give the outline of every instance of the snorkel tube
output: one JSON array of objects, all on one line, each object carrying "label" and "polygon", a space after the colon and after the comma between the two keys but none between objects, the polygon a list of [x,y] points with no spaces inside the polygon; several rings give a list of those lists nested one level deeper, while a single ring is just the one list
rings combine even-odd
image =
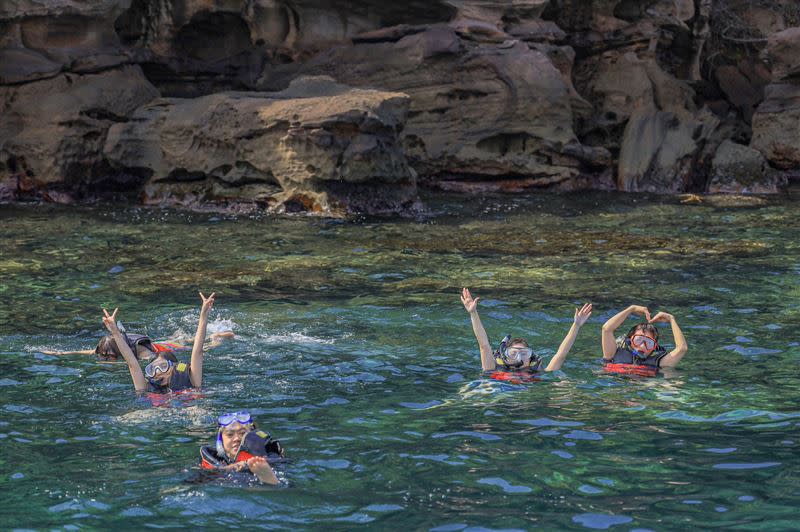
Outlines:
[{"label": "snorkel tube", "polygon": [[506,335],[500,343],[497,349],[494,351],[493,356],[496,364],[503,367],[511,367],[508,360],[507,351],[507,346],[511,339],[511,335]]}]

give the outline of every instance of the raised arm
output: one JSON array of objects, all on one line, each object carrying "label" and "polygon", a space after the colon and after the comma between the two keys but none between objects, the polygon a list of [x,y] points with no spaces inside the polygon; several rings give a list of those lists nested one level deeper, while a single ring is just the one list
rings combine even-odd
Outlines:
[{"label": "raised arm", "polygon": [[477,304],[480,298],[473,298],[467,288],[463,288],[461,296],[461,300],[470,317],[474,334],[478,342],[480,350],[482,369],[488,371],[495,369],[496,365],[492,356],[492,349],[488,338],[477,311]]},{"label": "raised arm", "polygon": [[116,324],[116,316],[118,309],[116,309],[110,315],[104,307],[103,324],[113,337],[119,350],[128,366],[135,390],[138,392],[143,392],[148,390],[147,382],[137,359],[127,343],[124,339]]},{"label": "raised arm", "polygon": [[207,299],[201,292],[199,294],[202,300],[201,310],[197,329],[193,345],[190,364],[190,379],[194,387],[201,387],[202,383],[203,365],[203,347],[205,340],[208,318],[214,302],[215,293],[212,293]]},{"label": "raised arm", "polygon": [[577,336],[578,331],[585,323],[591,315],[592,307],[591,303],[586,303],[579,309],[575,309],[574,321],[570,329],[560,345],[558,350],[545,369],[547,372],[559,370],[563,364]]},{"label": "raised arm", "polygon": [[673,315],[665,312],[659,312],[652,318],[651,323],[655,323],[661,321],[670,323],[676,347],[660,360],[660,367],[676,367],[687,351],[688,347],[682,332],[677,323]]},{"label": "raised arm", "polygon": [[607,360],[611,360],[616,352],[616,345],[615,332],[619,327],[632,314],[639,314],[644,316],[647,321],[650,321],[650,314],[648,308],[641,306],[631,305],[614,316],[609,319],[602,327],[602,342],[603,358]]}]

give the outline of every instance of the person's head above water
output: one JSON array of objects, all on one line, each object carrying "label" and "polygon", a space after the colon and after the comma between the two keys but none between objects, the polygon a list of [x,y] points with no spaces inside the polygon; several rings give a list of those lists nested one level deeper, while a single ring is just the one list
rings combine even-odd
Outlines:
[{"label": "person's head above water", "polygon": [[658,330],[653,324],[647,322],[643,322],[636,325],[629,330],[625,337],[631,349],[645,356],[649,355],[658,348],[658,339],[659,335]]},{"label": "person's head above water", "polygon": [[511,339],[510,336],[506,336],[495,353],[496,362],[499,366],[506,367],[513,369],[519,369],[526,368],[537,365],[539,361],[539,357],[535,355],[526,340],[522,338],[515,338]]},{"label": "person's head above water", "polygon": [[236,456],[243,441],[247,433],[255,429],[255,424],[251,416],[248,412],[237,412],[222,414],[218,419],[218,432],[216,446],[216,450],[218,455],[232,458]]},{"label": "person's head above water", "polygon": [[[102,358],[115,360],[122,359],[122,355],[114,339],[111,335],[105,335],[99,341],[94,352]],[[142,343],[137,343],[133,352],[137,359],[142,360],[149,360],[157,356],[156,352],[152,350]]]},{"label": "person's head above water", "polygon": [[162,387],[168,386],[177,364],[177,360],[173,353],[162,352],[151,362],[144,368],[144,375],[153,386]]}]

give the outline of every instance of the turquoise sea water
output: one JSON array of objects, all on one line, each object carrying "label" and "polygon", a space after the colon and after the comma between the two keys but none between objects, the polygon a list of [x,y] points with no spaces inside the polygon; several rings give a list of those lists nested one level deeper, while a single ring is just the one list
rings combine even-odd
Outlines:
[{"label": "turquoise sea water", "polygon": [[[693,528],[796,529],[800,492],[800,306],[800,259],[797,240],[800,206],[777,198],[760,207],[684,205],[672,198],[596,195],[474,198],[426,197],[427,214],[418,218],[345,222],[304,218],[238,218],[143,209],[0,206],[0,450],[1,528],[88,529],[164,527],[458,530],[545,529],[683,530]],[[157,339],[194,332],[199,306],[198,290],[218,292],[210,330],[234,329],[237,338],[206,354],[203,396],[157,408],[134,396],[125,366],[99,364],[91,357],[44,356],[38,350],[92,348],[102,332],[100,307],[120,307],[119,316],[129,331],[145,331]],[[675,313],[691,347],[677,372],[651,379],[603,375],[598,361],[600,326],[609,317],[631,302]],[[246,408],[287,447],[287,461],[276,466],[285,485],[275,489],[236,479],[201,483],[197,469],[199,445],[212,442],[218,413]],[[536,351],[551,356],[568,329],[577,303],[591,300],[596,311],[579,336],[563,370],[526,385],[503,384],[481,375],[477,347],[457,293],[465,285],[484,298],[479,311],[493,342],[507,333],[527,337]]]}]

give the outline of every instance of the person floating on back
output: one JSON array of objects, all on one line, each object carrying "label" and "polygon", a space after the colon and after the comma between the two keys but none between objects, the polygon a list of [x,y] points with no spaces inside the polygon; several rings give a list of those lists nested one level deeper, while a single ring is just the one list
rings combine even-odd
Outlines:
[{"label": "person floating on back", "polygon": [[[651,318],[649,309],[643,306],[631,305],[608,320],[602,327],[602,346],[604,363],[607,370],[613,372],[654,376],[659,368],[676,367],[688,349],[684,336],[673,315],[661,311]],[[659,344],[659,331],[653,324],[658,322],[666,322],[670,323],[676,347],[668,352]],[[631,314],[644,316],[646,320],[635,325],[625,335],[615,339],[615,332]]]},{"label": "person floating on back", "polygon": [[488,338],[477,311],[477,304],[480,298],[473,298],[467,288],[462,289],[461,300],[471,319],[472,327],[480,348],[482,369],[486,371],[501,370],[505,372],[525,372],[530,374],[542,371],[549,372],[559,370],[562,366],[576,338],[578,331],[591,315],[592,305],[588,302],[575,311],[573,324],[553,357],[547,366],[542,369],[543,359],[533,352],[526,340],[522,338],[513,338],[506,336],[496,350],[492,350]]},{"label": "person floating on back", "polygon": [[270,456],[282,459],[284,452],[279,440],[273,440],[268,433],[257,429],[254,421],[248,411],[222,414],[218,419],[218,429],[215,445],[204,446],[200,448],[201,462],[201,467],[206,470],[213,470],[225,472],[251,472],[263,483],[274,485],[278,484],[278,480],[268,460]]},{"label": "person floating on back", "polygon": [[103,323],[111,334],[127,365],[136,391],[141,392],[167,393],[180,391],[191,388],[198,388],[202,385],[203,363],[203,345],[205,340],[208,317],[214,302],[215,292],[207,298],[201,293],[202,304],[198,326],[192,349],[190,363],[175,363],[170,358],[159,356],[147,365],[143,372],[136,357],[117,326],[116,317],[118,308],[111,314],[104,308]]},{"label": "person floating on back", "polygon": [[[148,361],[160,356],[167,358],[177,363],[176,352],[192,349],[177,341],[154,341],[147,335],[128,333],[122,330],[123,339],[139,361]],[[44,350],[40,352],[47,355],[97,355],[99,362],[110,363],[116,362],[124,363],[124,359],[112,335],[102,336],[95,349],[67,351],[50,351]],[[209,337],[210,342],[203,348],[207,350],[219,346],[223,340],[234,337],[234,333],[230,331],[221,331],[223,332],[212,333]]]}]

